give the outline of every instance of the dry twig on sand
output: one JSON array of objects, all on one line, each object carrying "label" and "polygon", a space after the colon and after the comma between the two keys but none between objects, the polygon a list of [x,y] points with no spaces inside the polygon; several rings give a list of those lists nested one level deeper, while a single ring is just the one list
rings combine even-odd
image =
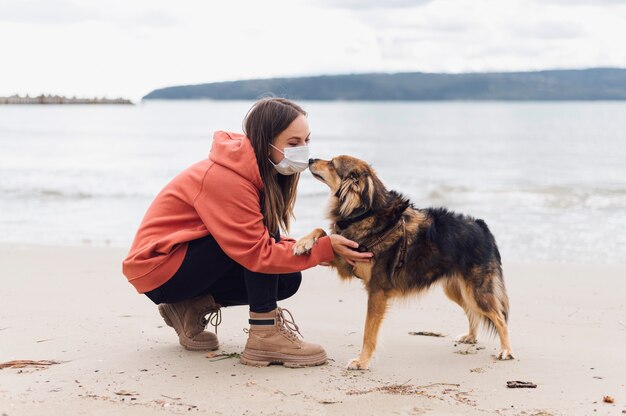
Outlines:
[{"label": "dry twig on sand", "polygon": [[210,352],[205,356],[211,360],[209,361],[218,361],[231,358],[239,358],[241,354],[237,353],[214,353]]},{"label": "dry twig on sand", "polygon": [[531,382],[519,381],[507,381],[507,387],[510,388],[535,388],[538,386],[537,385]]},{"label": "dry twig on sand", "polygon": [[27,367],[44,368],[53,365],[62,363],[60,361],[48,360],[14,360],[9,362],[0,363],[0,369],[9,368],[22,368]]},{"label": "dry twig on sand", "polygon": [[415,332],[411,331],[410,333],[409,331],[409,335],[420,336],[442,337],[446,337],[443,334],[435,332],[423,331]]},{"label": "dry twig on sand", "polygon": [[138,392],[132,391],[121,390],[113,393],[116,395],[123,396],[138,396],[139,394]]}]

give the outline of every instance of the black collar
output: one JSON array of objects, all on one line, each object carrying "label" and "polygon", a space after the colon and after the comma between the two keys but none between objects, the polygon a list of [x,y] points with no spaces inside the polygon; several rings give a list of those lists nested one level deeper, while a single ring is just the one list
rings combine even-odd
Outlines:
[{"label": "black collar", "polygon": [[346,218],[342,220],[336,221],[335,225],[338,229],[342,230],[346,228],[352,224],[362,220],[375,214],[377,212],[373,210],[368,210],[366,211],[361,213],[357,215]]}]

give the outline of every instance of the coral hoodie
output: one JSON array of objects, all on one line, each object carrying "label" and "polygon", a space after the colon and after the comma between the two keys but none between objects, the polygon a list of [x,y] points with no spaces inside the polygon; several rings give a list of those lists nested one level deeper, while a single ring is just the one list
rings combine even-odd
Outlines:
[{"label": "coral hoodie", "polygon": [[292,251],[295,239],[282,239],[277,243],[270,235],[264,224],[260,203],[260,193],[264,188],[253,149],[248,138],[240,134],[219,131],[214,134],[212,147],[208,158],[187,168],[166,185],[149,207],[136,234],[128,255],[122,265],[123,273],[140,294],[157,288],[173,276],[183,262],[189,241],[211,235],[228,256],[249,270],[268,274],[289,273],[304,270],[325,261],[331,261],[334,256],[329,237],[320,238],[309,255],[295,256]]}]

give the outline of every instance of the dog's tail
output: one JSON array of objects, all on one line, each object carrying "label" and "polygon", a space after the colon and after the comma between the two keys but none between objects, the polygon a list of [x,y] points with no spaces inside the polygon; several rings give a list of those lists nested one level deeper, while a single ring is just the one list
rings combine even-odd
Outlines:
[{"label": "dog's tail", "polygon": [[[505,286],[502,267],[501,256],[494,237],[486,223],[480,219],[476,219],[476,223],[483,231],[491,246],[492,259],[489,269],[494,271],[491,274],[492,294],[492,298],[488,309],[496,309],[503,317],[508,324],[509,312],[509,301]],[[492,321],[483,315],[482,320],[489,332],[495,335],[497,331],[496,327]]]},{"label": "dog's tail", "polygon": [[500,306],[500,310],[504,317],[506,323],[508,323],[509,315],[509,299],[505,288],[503,278],[501,270],[497,279],[497,283],[500,287],[498,295]]},{"label": "dog's tail", "polygon": [[[509,299],[504,284],[501,267],[493,276],[492,296],[489,309],[499,312],[506,323],[508,323],[509,315]],[[497,327],[491,318],[491,313],[483,313],[481,316],[481,321],[487,330],[490,336],[494,336],[498,335]]]}]

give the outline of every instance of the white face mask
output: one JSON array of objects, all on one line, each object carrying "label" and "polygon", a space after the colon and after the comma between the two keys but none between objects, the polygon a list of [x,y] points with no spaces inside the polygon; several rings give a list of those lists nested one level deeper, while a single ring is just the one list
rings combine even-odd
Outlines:
[{"label": "white face mask", "polygon": [[307,169],[309,164],[310,152],[308,145],[293,147],[287,147],[282,151],[271,144],[269,145],[284,154],[284,158],[277,164],[275,164],[270,160],[272,164],[279,173],[283,175],[292,175],[303,171]]}]

